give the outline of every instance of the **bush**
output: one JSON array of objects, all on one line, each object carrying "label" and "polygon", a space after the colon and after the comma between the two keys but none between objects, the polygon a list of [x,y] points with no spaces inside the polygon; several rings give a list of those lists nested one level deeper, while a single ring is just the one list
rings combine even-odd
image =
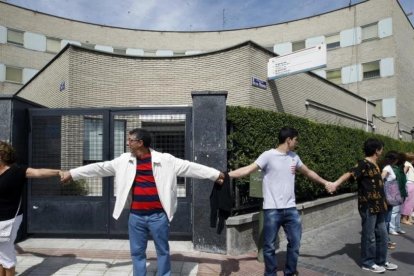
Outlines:
[{"label": "bush", "polygon": [[87,181],[83,179],[81,180],[75,180],[77,181],[72,180],[63,186],[61,190],[61,195],[68,196],[84,196],[88,195],[88,190],[86,182]]},{"label": "bush", "polygon": [[[365,140],[370,137],[378,138],[385,143],[385,151],[394,150],[405,152],[414,152],[414,144],[410,142],[404,142],[380,135],[366,132],[362,130],[333,125],[316,123],[306,119],[286,114],[250,108],[227,106],[228,135],[228,168],[232,170],[250,164],[255,161],[261,153],[277,145],[277,135],[281,127],[288,126],[295,128],[299,131],[299,143],[296,151],[304,163],[311,169],[327,180],[334,181],[353,166],[358,159],[364,158],[362,147]],[[328,195],[323,186],[315,183],[297,173],[296,184],[296,194],[298,202],[310,200]],[[337,192],[353,192],[357,190],[356,183],[345,183]],[[247,185],[249,181],[248,177],[234,181],[236,185]]]}]

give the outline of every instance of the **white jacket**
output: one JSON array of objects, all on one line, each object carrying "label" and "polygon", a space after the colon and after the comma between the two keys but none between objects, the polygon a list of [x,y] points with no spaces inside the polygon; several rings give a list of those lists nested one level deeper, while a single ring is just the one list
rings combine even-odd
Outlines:
[{"label": "white jacket", "polygon": [[[219,176],[219,171],[215,169],[185,160],[180,159],[166,153],[161,153],[154,150],[150,149],[152,158],[152,167],[159,198],[165,212],[170,221],[172,220],[177,207],[177,176],[184,177],[189,177],[203,179],[208,179],[215,181]],[[136,173],[136,157],[130,153],[125,153],[120,156],[110,161],[106,161],[87,165],[70,170],[73,180],[92,177],[100,177],[115,176],[116,194],[116,200],[113,215],[114,219],[118,219],[127,201]]]}]

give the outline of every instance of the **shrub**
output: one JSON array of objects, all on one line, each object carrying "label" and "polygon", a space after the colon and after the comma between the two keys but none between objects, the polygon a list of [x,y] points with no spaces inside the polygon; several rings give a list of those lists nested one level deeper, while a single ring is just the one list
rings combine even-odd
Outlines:
[{"label": "shrub", "polygon": [[[304,163],[322,177],[328,180],[333,181],[348,170],[360,159],[364,157],[362,147],[365,140],[370,137],[378,138],[385,143],[385,151],[394,150],[403,152],[414,151],[414,144],[410,142],[404,142],[380,135],[366,132],[359,129],[353,129],[341,126],[316,123],[306,119],[287,114],[274,112],[251,108],[227,106],[228,135],[228,168],[232,170],[250,164],[255,161],[261,153],[277,145],[277,135],[281,127],[288,126],[295,128],[299,131],[299,143],[296,151]],[[314,183],[301,175],[297,173],[296,184],[296,194],[298,202],[310,200],[327,195],[322,185]],[[345,183],[337,192],[352,192],[357,190],[356,183]],[[249,177],[235,180],[235,185],[244,186],[249,185]]]}]

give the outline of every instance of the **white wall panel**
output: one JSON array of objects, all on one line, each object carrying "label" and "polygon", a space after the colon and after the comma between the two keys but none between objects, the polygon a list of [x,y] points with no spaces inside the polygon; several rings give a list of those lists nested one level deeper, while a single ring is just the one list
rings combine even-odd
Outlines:
[{"label": "white wall panel", "polygon": [[392,58],[385,58],[380,60],[380,76],[383,77],[393,76],[394,74],[394,59]]},{"label": "white wall panel", "polygon": [[198,50],[187,50],[189,51],[185,51],[185,55],[192,55],[204,53],[202,51]]},{"label": "white wall panel", "polygon": [[24,68],[23,71],[23,84],[24,84],[30,80],[39,70],[27,68]]},{"label": "white wall panel", "polygon": [[317,70],[311,71],[321,77],[326,78],[326,71],[322,69]]},{"label": "white wall panel", "polygon": [[144,50],[142,49],[138,49],[128,48],[126,49],[126,53],[127,55],[136,56],[143,56],[144,54]]},{"label": "white wall panel", "polygon": [[97,50],[101,51],[108,52],[112,53],[114,51],[113,48],[114,47],[103,45],[95,45],[94,49],[95,48]]},{"label": "white wall panel", "polygon": [[325,43],[325,37],[323,36],[317,36],[319,37],[314,37],[306,39],[305,44],[307,49],[308,48],[313,47],[322,43]]},{"label": "white wall panel", "polygon": [[46,51],[46,36],[39,34],[29,32],[25,32],[24,35],[24,47],[28,49],[39,51]]},{"label": "white wall panel", "polygon": [[0,82],[4,82],[6,77],[6,66],[4,64],[0,64]]},{"label": "white wall panel", "polygon": [[156,52],[156,56],[173,56],[174,54],[172,50],[157,50]]},{"label": "white wall panel", "polygon": [[0,43],[4,44],[7,43],[7,28],[3,26],[0,26]]},{"label": "white wall panel", "polygon": [[347,84],[356,82],[362,80],[363,73],[361,64],[356,64],[358,65],[353,65],[341,68],[341,76],[342,84]]},{"label": "white wall panel", "polygon": [[349,29],[348,30],[344,30],[340,32],[340,46],[342,47],[346,47],[358,44],[362,43],[361,42],[361,28],[359,27],[355,28]]},{"label": "white wall panel", "polygon": [[392,117],[396,116],[396,100],[397,99],[393,98],[382,99],[382,107],[383,117]]},{"label": "white wall panel", "polygon": [[74,45],[81,46],[81,43],[77,41],[71,40],[61,40],[61,48],[63,48],[68,44],[72,44]]},{"label": "white wall panel", "polygon": [[292,43],[290,42],[285,42],[287,43],[275,44],[273,48],[274,48],[273,52],[279,55],[283,55],[287,54],[292,53]]},{"label": "white wall panel", "polygon": [[387,18],[378,22],[378,36],[381,38],[387,37],[392,35],[393,34],[392,25],[392,18]]}]

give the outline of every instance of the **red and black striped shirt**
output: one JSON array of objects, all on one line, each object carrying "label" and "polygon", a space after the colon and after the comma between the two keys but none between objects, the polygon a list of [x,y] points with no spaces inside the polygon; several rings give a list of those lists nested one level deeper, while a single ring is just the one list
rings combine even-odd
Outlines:
[{"label": "red and black striped shirt", "polygon": [[151,158],[151,153],[143,156],[141,159],[137,158],[136,173],[133,185],[132,194],[131,212],[137,214],[147,214],[157,212],[162,212],[163,208],[160,201],[153,174]]}]

